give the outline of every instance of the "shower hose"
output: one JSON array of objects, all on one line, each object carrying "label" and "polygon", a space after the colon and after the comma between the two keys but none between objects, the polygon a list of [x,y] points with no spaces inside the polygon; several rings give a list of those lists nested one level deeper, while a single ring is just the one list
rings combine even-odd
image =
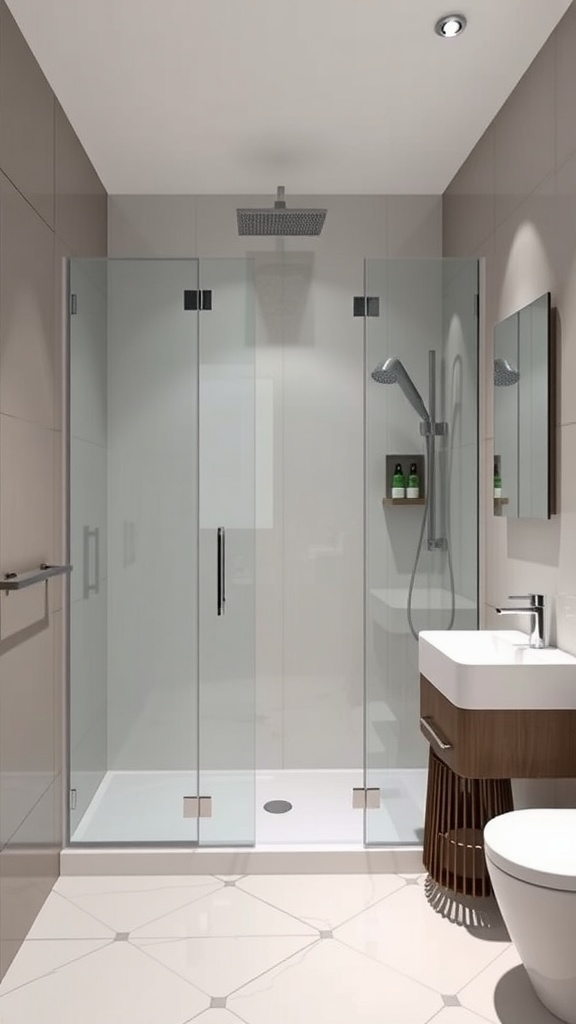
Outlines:
[{"label": "shower hose", "polygon": [[[428,520],[431,496],[434,490],[434,481],[435,467],[430,456],[430,437],[426,436],[427,463],[428,468],[427,477],[427,487],[424,511],[417,548],[408,591],[407,616],[410,630],[414,639],[418,642],[418,633],[414,627],[412,615],[412,599],[418,564],[422,549],[425,531]],[[449,623],[447,629],[452,629],[455,617],[455,586],[451,552],[450,543],[447,530],[446,548],[451,592],[451,611]]]}]

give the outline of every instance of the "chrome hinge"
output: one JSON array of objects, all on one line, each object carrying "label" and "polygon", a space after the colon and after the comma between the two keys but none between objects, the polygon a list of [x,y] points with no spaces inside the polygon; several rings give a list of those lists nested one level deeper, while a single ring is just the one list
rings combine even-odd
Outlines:
[{"label": "chrome hinge", "polygon": [[352,793],[352,807],[355,809],[367,810],[368,809],[378,809],[380,806],[380,794],[381,792],[379,788],[353,788]]},{"label": "chrome hinge", "polygon": [[77,790],[74,788],[69,790],[69,809],[72,811],[76,809],[77,805]]},{"label": "chrome hinge", "polygon": [[74,293],[70,293],[70,315],[77,315],[77,295]]},{"label": "chrome hinge", "polygon": [[212,797],[208,796],[184,796],[183,801],[183,814],[184,818],[212,818]]}]

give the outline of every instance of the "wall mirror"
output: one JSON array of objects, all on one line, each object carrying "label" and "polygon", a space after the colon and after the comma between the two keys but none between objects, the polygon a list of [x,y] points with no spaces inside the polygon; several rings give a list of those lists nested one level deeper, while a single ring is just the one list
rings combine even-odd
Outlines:
[{"label": "wall mirror", "polygon": [[515,518],[547,519],[555,512],[555,432],[554,397],[555,391],[550,292],[545,294],[496,325],[494,332],[494,514]]}]

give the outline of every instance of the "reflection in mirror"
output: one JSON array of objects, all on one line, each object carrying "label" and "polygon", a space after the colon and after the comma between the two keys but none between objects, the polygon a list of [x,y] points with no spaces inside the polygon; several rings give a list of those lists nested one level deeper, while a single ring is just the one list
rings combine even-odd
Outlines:
[{"label": "reflection in mirror", "polygon": [[495,326],[494,334],[494,513],[512,518],[549,518],[553,511],[553,423],[550,397],[551,393],[550,293],[545,294]]}]

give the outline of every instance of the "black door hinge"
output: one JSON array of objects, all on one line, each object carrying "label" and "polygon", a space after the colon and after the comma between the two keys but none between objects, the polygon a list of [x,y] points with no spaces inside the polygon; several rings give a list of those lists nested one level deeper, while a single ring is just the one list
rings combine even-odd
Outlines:
[{"label": "black door hinge", "polygon": [[379,317],[379,297],[375,297],[355,296],[353,300],[353,315],[356,317]]},{"label": "black door hinge", "polygon": [[212,310],[212,290],[202,290],[197,289],[193,290],[184,290],[184,310],[189,311],[208,311]]}]

